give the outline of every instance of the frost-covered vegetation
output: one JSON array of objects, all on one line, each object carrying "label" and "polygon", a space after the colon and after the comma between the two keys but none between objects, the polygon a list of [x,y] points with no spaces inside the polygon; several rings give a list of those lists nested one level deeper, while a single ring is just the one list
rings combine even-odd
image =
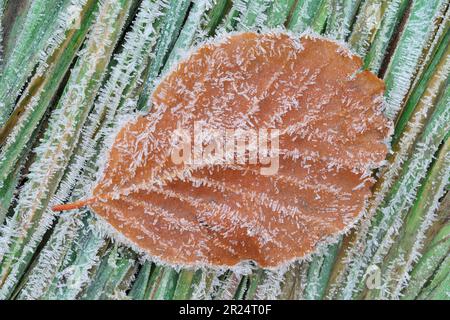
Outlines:
[{"label": "frost-covered vegetation", "polygon": [[[174,0],[0,0],[0,145],[0,299],[228,299],[450,299],[450,199],[448,195],[450,175],[450,90],[448,82],[450,63],[449,3],[445,0]],[[53,205],[83,198],[93,186],[117,127],[138,111],[152,112],[150,95],[161,73],[167,71],[192,47],[213,36],[232,31],[265,30],[270,28],[286,28],[296,34],[312,31],[343,42],[363,58],[365,67],[384,79],[386,84],[386,115],[396,122],[391,151],[385,165],[376,174],[378,179],[366,213],[358,225],[338,242],[323,248],[306,260],[272,271],[249,267],[240,270],[176,269],[144,260],[139,253],[106,237],[94,214],[86,209],[57,214],[49,210]]]}]

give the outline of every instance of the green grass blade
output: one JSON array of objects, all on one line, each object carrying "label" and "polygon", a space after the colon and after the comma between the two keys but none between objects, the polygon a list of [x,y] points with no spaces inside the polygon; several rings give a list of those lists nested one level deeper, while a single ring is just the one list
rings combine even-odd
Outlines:
[{"label": "green grass blade", "polygon": [[239,288],[241,281],[244,276],[233,272],[229,270],[222,275],[217,279],[219,280],[215,291],[213,294],[213,299],[218,300],[232,300],[235,296],[235,295]]},{"label": "green grass blade", "polygon": [[9,174],[6,178],[5,181],[0,189],[0,226],[4,222],[12,203],[17,186],[20,178],[21,164],[19,164],[11,170]]},{"label": "green grass blade", "polygon": [[369,0],[362,3],[351,33],[348,40],[350,46],[360,55],[364,57],[369,47],[371,40],[375,32],[380,26],[384,11],[385,11],[386,7],[392,0],[387,1],[377,0]]},{"label": "green grass blade", "polygon": [[317,12],[311,25],[312,30],[316,32],[317,33],[323,33],[325,30],[326,24],[330,16],[331,12],[331,10],[332,0],[323,0]]},{"label": "green grass blade", "polygon": [[405,164],[400,178],[396,181],[387,197],[377,210],[377,213],[372,222],[369,235],[366,241],[366,249],[360,254],[360,258],[353,261],[351,270],[348,277],[348,282],[345,286],[342,297],[347,299],[353,296],[354,291],[361,291],[363,284],[360,280],[361,278],[361,269],[365,269],[371,264],[377,265],[392,242],[392,238],[402,222],[403,218],[412,205],[411,200],[416,196],[417,190],[421,183],[422,179],[426,174],[429,165],[433,159],[433,156],[450,128],[450,109],[447,107],[450,102],[450,91],[447,86],[430,120],[427,124],[419,140],[416,144],[412,155]]},{"label": "green grass blade", "polygon": [[224,24],[222,28],[225,31],[229,32],[235,30],[240,20],[241,15],[247,10],[249,0],[234,0],[236,1],[232,1],[232,6],[229,11],[225,19]]},{"label": "green grass blade", "polygon": [[230,9],[231,5],[231,0],[215,0],[214,3],[213,7],[209,13],[208,16],[208,22],[205,28],[206,31],[208,36],[213,36],[215,33],[216,29],[219,25],[222,20],[225,16],[227,11]]},{"label": "green grass blade", "polygon": [[11,55],[18,37],[22,30],[25,24],[24,22],[32,2],[31,0],[20,0],[16,1],[6,0],[2,0],[4,7],[4,14],[2,22],[3,32],[3,64],[7,61]]},{"label": "green grass blade", "polygon": [[247,275],[243,275],[235,292],[233,298],[235,300],[243,300],[243,299],[245,296],[247,290],[249,278]]},{"label": "green grass blade", "polygon": [[130,298],[134,300],[144,300],[145,295],[149,280],[151,272],[152,265],[150,262],[146,261],[141,267],[138,274],[136,279],[131,288],[129,295]]},{"label": "green grass blade", "polygon": [[430,289],[427,287],[424,291],[417,299],[438,300],[450,300],[450,258],[448,258],[442,265],[440,269],[437,272],[437,274],[433,280],[432,284],[430,285]]},{"label": "green grass blade", "polygon": [[149,107],[149,98],[154,87],[157,78],[166,61],[172,47],[176,40],[179,33],[186,14],[189,8],[190,1],[184,0],[171,0],[170,5],[165,14],[162,23],[161,34],[155,49],[154,57],[148,71],[142,93],[138,102],[138,108],[141,110],[147,110]]},{"label": "green grass blade", "polygon": [[271,2],[272,4],[268,12],[267,17],[266,26],[270,28],[280,27],[284,25],[295,2],[295,0],[276,0]]},{"label": "green grass blade", "polygon": [[168,300],[172,299],[177,285],[178,273],[173,268],[167,267],[161,267],[157,266],[154,271],[153,271],[149,282],[150,286],[147,293],[146,292],[147,299],[164,300]]},{"label": "green grass blade", "polygon": [[195,284],[197,286],[201,277],[202,271],[200,270],[194,271],[196,270],[181,270],[178,277],[176,287],[173,296],[173,300],[182,300],[191,299]]},{"label": "green grass blade", "polygon": [[[8,231],[3,236],[6,240],[6,248],[0,248],[1,252],[9,251],[2,256],[2,263],[0,269],[0,296],[8,297],[32,257],[33,251],[51,223],[53,218],[52,213],[46,210],[61,178],[84,122],[95,98],[115,44],[120,36],[131,2],[114,3],[105,0],[102,5],[97,20],[92,29],[89,38],[83,51],[83,55],[79,58],[57,107],[50,117],[50,124],[42,141],[36,151],[36,160],[31,167],[27,182],[23,188],[16,207],[14,216],[7,225]],[[104,41],[98,44],[97,37],[102,34]]]},{"label": "green grass blade", "polygon": [[[72,159],[66,171],[55,197],[62,202],[69,197],[73,201],[86,196],[88,189],[95,181],[98,168],[97,160],[105,151],[105,138],[111,135],[112,127],[117,124],[115,120],[119,114],[124,114],[129,112],[127,105],[130,100],[136,100],[134,93],[138,85],[139,79],[145,67],[141,64],[148,57],[148,53],[156,42],[157,34],[154,28],[155,21],[160,18],[161,2],[144,1],[139,9],[131,30],[125,35],[125,40],[120,51],[114,56],[109,77],[103,86],[85,125],[79,142],[75,149]],[[61,265],[64,258],[64,253],[80,235],[83,229],[95,225],[94,219],[88,218],[89,223],[80,226],[76,219],[60,219],[55,228],[56,234],[50,238],[48,243],[43,249],[43,256],[33,268],[33,277],[30,282],[29,292],[36,292],[35,286],[47,287],[46,281],[55,281],[51,277],[52,273],[63,273],[73,267],[80,268],[76,265],[65,264],[61,271],[56,268]],[[83,255],[85,251],[81,248],[81,252],[76,253],[80,256],[79,260],[84,261]],[[51,256],[52,266],[45,262],[47,256]],[[69,290],[68,294],[73,295],[73,290]],[[77,245],[72,249],[77,251]],[[91,267],[88,263],[84,267]],[[93,242],[97,241],[94,236]]]},{"label": "green grass blade", "polygon": [[[427,87],[421,89],[426,93],[418,96],[411,95],[410,99],[415,99],[420,98],[419,103],[413,101],[407,103],[415,106],[407,124],[401,131],[397,129],[400,137],[394,146],[394,154],[388,158],[389,164],[381,173],[376,186],[368,212],[366,220],[369,222],[363,221],[360,226],[349,236],[353,240],[341,249],[347,253],[341,253],[341,257],[336,263],[332,276],[333,280],[331,285],[328,290],[328,298],[338,297],[337,292],[342,292],[342,288],[347,281],[346,278],[353,262],[360,260],[361,252],[365,247],[368,230],[370,224],[370,217],[374,216],[377,208],[391,191],[391,188],[402,169],[403,164],[413,152],[413,145],[422,131],[429,115],[435,108],[441,92],[443,93],[449,68],[450,59],[444,54],[436,67],[432,67],[434,69],[431,81],[421,83]],[[420,77],[416,77],[419,79],[426,78],[426,73]],[[445,44],[441,47],[445,48]]]},{"label": "green grass blade", "polygon": [[381,24],[375,35],[375,37],[364,60],[364,68],[370,70],[375,73],[379,72],[386,55],[389,44],[390,44],[395,33],[407,8],[411,1],[409,0],[393,0],[389,2],[382,19]]},{"label": "green grass blade", "polygon": [[238,24],[237,28],[241,30],[246,30],[258,28],[262,27],[265,23],[267,18],[266,11],[268,10],[271,1],[265,0],[254,0],[249,2],[247,9],[241,19],[239,24]]},{"label": "green grass blade", "polygon": [[195,2],[181,31],[174,46],[171,51],[169,56],[166,62],[162,73],[164,73],[176,62],[180,59],[183,55],[191,46],[194,40],[196,33],[201,26],[202,18],[206,11],[211,5],[208,0],[200,0]]},{"label": "green grass blade", "polygon": [[449,168],[450,166],[450,141],[448,138],[446,142],[442,147],[436,160],[419,190],[414,204],[406,218],[404,224],[400,230],[399,236],[380,266],[379,266],[384,279],[382,290],[371,290],[366,297],[371,298],[389,298],[398,299],[401,291],[406,285],[408,280],[408,274],[413,264],[417,259],[422,248],[426,231],[431,225],[433,221],[436,217],[435,212],[439,204],[440,199],[444,193],[447,182],[450,176]]},{"label": "green grass blade", "polygon": [[448,210],[450,207],[450,198],[448,194],[443,201],[443,206],[440,214],[443,224],[432,238],[430,242],[426,247],[423,254],[415,265],[410,275],[408,285],[405,289],[401,298],[409,300],[417,298],[423,289],[431,280],[436,271],[443,263],[450,253],[450,240],[449,236],[450,232],[450,224],[447,219],[448,214]]},{"label": "green grass blade", "polygon": [[306,30],[310,26],[311,26],[317,13],[320,9],[322,5],[326,0],[299,0],[296,4],[293,11],[292,15],[288,24],[288,29],[296,33],[300,33]]},{"label": "green grass blade", "polygon": [[327,22],[326,30],[326,34],[331,37],[338,40],[346,40],[350,33],[350,28],[361,3],[361,0],[333,0],[331,3],[331,13],[329,18]]},{"label": "green grass blade", "polygon": [[318,255],[314,257],[312,261],[309,265],[305,288],[303,295],[305,299],[310,300],[318,300],[323,299],[331,272],[334,263],[340,246],[340,241],[335,244],[329,246],[324,254]]},{"label": "green grass blade", "polygon": [[0,0],[0,70],[1,72],[3,68],[4,52],[3,45],[4,47],[4,18],[7,2],[4,0]]},{"label": "green grass blade", "polygon": [[120,250],[115,246],[108,255],[106,259],[103,260],[94,277],[94,279],[81,298],[85,300],[93,300],[97,299],[108,300],[121,298],[121,293],[118,288],[132,269],[134,262],[133,255],[126,251]]},{"label": "green grass blade", "polygon": [[394,144],[398,142],[407,125],[419,102],[429,86],[430,80],[432,84],[437,81],[431,78],[439,77],[441,80],[449,72],[450,40],[450,25],[448,22],[445,27],[446,31],[443,33],[444,35],[440,42],[434,55],[433,56],[432,60],[417,84],[411,94],[396,124],[392,143]]},{"label": "green grass blade", "polygon": [[[417,69],[424,51],[433,38],[436,20],[440,18],[448,3],[446,0],[415,0],[412,5],[410,15],[406,23],[389,64],[386,74],[384,78],[386,86],[387,107],[385,113],[390,119],[395,119],[400,111],[404,100],[411,86]],[[422,22],[427,20],[427,24]]]},{"label": "green grass blade", "polygon": [[[61,15],[70,2],[69,0],[37,0],[32,2],[24,22],[20,33],[16,41],[12,52],[9,58],[7,59],[0,77],[0,128],[4,125],[14,107],[15,101],[19,95],[20,91],[25,84],[30,74],[33,70],[40,59],[54,49],[51,43],[51,39],[57,31],[63,25],[62,29],[66,29],[68,22],[61,20],[66,17]],[[47,45],[51,49],[46,49]]]},{"label": "green grass blade", "polygon": [[[49,265],[49,269],[52,273],[56,271],[56,275],[47,283],[42,286],[42,282],[36,286],[30,285],[24,288],[23,292],[28,295],[36,296],[36,287],[44,287],[42,299],[48,299],[71,300],[79,297],[81,292],[93,281],[92,278],[95,269],[99,268],[101,255],[99,252],[105,247],[106,243],[103,238],[88,231],[79,238],[75,248],[69,246],[68,256],[61,262],[61,268],[56,270],[53,264]],[[79,231],[75,222],[63,224],[64,227],[73,228],[73,232]],[[62,237],[67,235],[62,231]],[[75,216],[74,219],[81,219]],[[60,243],[55,242],[56,246]]]},{"label": "green grass blade", "polygon": [[94,12],[96,8],[96,1],[90,0],[80,13],[80,28],[76,29],[68,30],[66,37],[61,44],[45,62],[45,68],[36,74],[30,81],[16,107],[14,112],[5,126],[0,132],[0,139],[4,142],[0,155],[0,187],[7,178],[7,173],[13,170],[22,156],[33,134],[47,111],[61,84],[87,33],[92,23]]},{"label": "green grass blade", "polygon": [[127,294],[126,292],[131,282],[136,271],[136,254],[128,251],[124,256],[115,258],[115,267],[114,271],[109,278],[100,297],[101,300],[122,300],[127,298]]},{"label": "green grass blade", "polygon": [[257,293],[258,287],[264,278],[265,273],[263,269],[258,269],[253,272],[247,277],[249,278],[247,291],[245,295],[245,299],[247,300],[251,300],[255,299]]},{"label": "green grass blade", "polygon": [[277,299],[286,300],[295,300],[304,299],[304,294],[309,264],[307,263],[296,263],[291,265],[285,273],[283,279],[280,290],[280,294],[278,295]]}]

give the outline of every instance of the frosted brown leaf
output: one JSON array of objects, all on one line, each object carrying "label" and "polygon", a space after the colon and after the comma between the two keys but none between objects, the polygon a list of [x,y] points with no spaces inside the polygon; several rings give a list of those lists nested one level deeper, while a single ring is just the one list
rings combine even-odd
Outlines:
[{"label": "frosted brown leaf", "polygon": [[[386,141],[391,131],[391,125],[381,112],[384,83],[369,71],[361,71],[362,61],[334,41],[305,35],[297,39],[282,33],[259,34],[247,32],[231,35],[198,48],[163,78],[151,97],[153,106],[149,114],[126,124],[119,132],[111,149],[108,162],[91,198],[72,204],[57,206],[53,210],[65,210],[87,205],[133,244],[153,257],[171,264],[233,266],[244,260],[253,260],[263,267],[273,268],[312,253],[319,244],[347,230],[361,213],[370,194],[373,180],[368,173],[381,164],[387,153]],[[263,175],[259,172],[263,164],[175,164],[171,159],[174,133],[178,127],[192,131],[198,121],[216,129],[279,129],[279,168],[275,175]]]}]

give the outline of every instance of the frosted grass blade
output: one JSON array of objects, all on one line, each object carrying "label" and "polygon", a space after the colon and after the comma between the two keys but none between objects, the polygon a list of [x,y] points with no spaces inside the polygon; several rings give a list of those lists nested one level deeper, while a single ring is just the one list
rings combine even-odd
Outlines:
[{"label": "frosted grass blade", "polygon": [[[25,19],[23,23],[23,28],[18,36],[13,49],[4,66],[3,71],[0,77],[0,128],[4,125],[14,107],[15,101],[19,95],[20,91],[25,84],[31,72],[40,59],[50,51],[52,46],[51,41],[52,34],[56,33],[61,23],[68,24],[68,21],[61,22],[59,14],[69,5],[70,0],[37,0],[32,2]],[[46,46],[50,46],[50,50],[46,51]]]},{"label": "frosted grass blade", "polygon": [[379,72],[387,52],[388,47],[401,21],[410,2],[410,0],[393,0],[389,2],[382,19],[381,24],[375,35],[375,37],[370,47],[364,60],[364,67],[375,73]]},{"label": "frosted grass blade", "polygon": [[56,94],[65,76],[91,25],[96,5],[96,1],[90,0],[80,12],[80,28],[68,30],[64,40],[43,65],[38,67],[39,72],[31,79],[9,120],[0,131],[0,139],[4,143],[0,152],[0,187],[7,178],[7,173],[13,170],[23,154],[29,142],[48,109],[50,108],[52,100]]},{"label": "frosted grass blade", "polygon": [[249,2],[247,9],[241,18],[237,28],[243,30],[253,29],[262,27],[266,21],[267,17],[266,12],[268,9],[271,1],[265,0],[254,0]]},{"label": "frosted grass blade", "polygon": [[325,0],[298,0],[294,8],[293,12],[288,24],[288,29],[292,30],[293,32],[300,33],[304,31],[311,26],[313,22],[316,15],[321,8],[322,4]]},{"label": "frosted grass blade", "polygon": [[[98,16],[82,54],[77,63],[57,107],[53,112],[50,118],[50,124],[40,145],[35,150],[37,159],[30,168],[27,182],[23,188],[16,207],[14,216],[7,224],[2,236],[3,245],[0,250],[0,254],[2,262],[0,266],[0,297],[10,297],[11,291],[31,258],[34,249],[53,220],[53,214],[45,211],[48,206],[60,180],[76,142],[83,124],[91,107],[102,79],[112,51],[121,33],[131,2],[116,4],[106,0],[102,5]],[[101,43],[96,42],[100,33],[105,40]]]},{"label": "frosted grass blade", "polygon": [[404,220],[404,224],[399,232],[399,236],[380,266],[381,271],[384,276],[384,283],[381,291],[373,290],[368,293],[368,298],[385,298],[398,299],[402,290],[406,287],[408,280],[408,275],[414,262],[418,260],[426,232],[430,227],[436,218],[435,212],[441,198],[445,191],[446,185],[450,177],[450,173],[448,169],[450,166],[450,140],[447,140],[440,151],[438,157],[419,190],[414,205]]},{"label": "frosted grass blade", "polygon": [[[384,113],[392,119],[396,118],[401,109],[403,101],[409,90],[413,81],[415,73],[419,66],[420,60],[427,45],[431,42],[436,26],[436,20],[440,18],[443,12],[448,5],[447,1],[441,0],[417,0],[413,2],[410,14],[389,64],[384,78],[386,86],[387,107]],[[427,24],[422,22],[427,20]]]},{"label": "frosted grass blade", "polygon": [[450,239],[448,236],[450,233],[450,224],[447,220],[448,210],[450,207],[450,197],[448,193],[442,202],[442,203],[437,215],[440,219],[429,229],[436,229],[435,233],[431,235],[431,241],[428,241],[422,255],[415,265],[411,273],[408,285],[402,293],[402,299],[416,299],[419,295],[426,284],[433,276],[435,272],[448,256],[450,252]]},{"label": "frosted grass blade", "polygon": [[279,27],[284,25],[295,2],[295,0],[276,0],[272,2],[271,6],[268,11],[266,25],[270,28]]},{"label": "frosted grass blade", "polygon": [[167,59],[169,53],[176,40],[179,33],[186,14],[189,8],[190,1],[184,0],[171,0],[169,7],[165,13],[162,24],[160,36],[154,52],[154,57],[147,73],[144,86],[138,102],[138,109],[143,110],[147,110],[149,107],[149,98],[153,89],[156,80]]},{"label": "frosted grass blade", "polygon": [[372,39],[373,35],[380,26],[382,18],[387,6],[392,0],[385,1],[379,0],[369,0],[362,3],[351,33],[348,40],[349,44],[356,52],[362,56],[365,56],[366,52],[370,45],[370,40]]},{"label": "frosted grass blade", "polygon": [[[70,199],[75,199],[86,196],[87,189],[96,179],[98,167],[97,159],[103,157],[105,152],[105,138],[110,136],[119,114],[129,113],[129,105],[130,101],[136,100],[134,93],[139,83],[138,79],[146,66],[141,63],[150,57],[148,53],[156,41],[157,35],[154,22],[160,18],[162,2],[144,1],[132,25],[132,29],[125,35],[125,40],[120,51],[114,56],[108,80],[104,84],[82,131],[80,140],[74,151],[74,154],[57,192],[55,198],[62,202],[71,195]],[[73,242],[79,238],[84,228],[88,229],[95,225],[95,221],[90,217],[86,218],[88,222],[83,225],[79,225],[76,220],[80,218],[77,214],[75,219],[61,218],[55,228],[55,237],[51,237],[48,244],[43,249],[44,255],[51,255],[54,267],[45,263],[45,258],[39,258],[38,262],[33,268],[33,277],[30,281],[34,284],[29,288],[30,292],[38,292],[40,287],[46,287],[45,281],[56,281],[48,277],[49,271],[56,268],[55,272],[64,273],[73,268],[91,267],[88,263],[81,266],[66,263],[59,272],[59,261],[64,258],[63,252],[72,246]],[[83,256],[85,251],[75,244],[73,249],[82,261],[87,260]],[[98,243],[95,234],[91,233],[92,241]],[[54,246],[61,249],[55,251]]]}]

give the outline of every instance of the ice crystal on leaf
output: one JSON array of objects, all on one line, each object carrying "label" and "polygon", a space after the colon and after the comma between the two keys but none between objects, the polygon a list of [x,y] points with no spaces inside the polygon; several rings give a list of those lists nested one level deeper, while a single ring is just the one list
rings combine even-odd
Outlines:
[{"label": "ice crystal on leaf", "polygon": [[[245,260],[253,260],[263,267],[274,268],[310,254],[322,243],[349,229],[363,211],[373,183],[370,171],[383,163],[388,149],[386,141],[391,132],[391,123],[382,115],[384,83],[369,71],[361,71],[362,60],[335,42],[310,35],[297,38],[282,32],[261,34],[245,32],[229,35],[201,46],[166,75],[154,91],[152,98],[153,111],[126,124],[119,132],[111,149],[108,162],[90,199],[67,205],[57,206],[54,210],[63,210],[88,205],[132,244],[159,260],[178,265],[233,266]],[[231,165],[207,162],[175,164],[170,158],[175,132],[180,128],[193,132],[195,124],[200,122],[215,129],[279,129],[279,168],[275,175],[262,175],[259,169],[264,165],[250,163]]]}]

